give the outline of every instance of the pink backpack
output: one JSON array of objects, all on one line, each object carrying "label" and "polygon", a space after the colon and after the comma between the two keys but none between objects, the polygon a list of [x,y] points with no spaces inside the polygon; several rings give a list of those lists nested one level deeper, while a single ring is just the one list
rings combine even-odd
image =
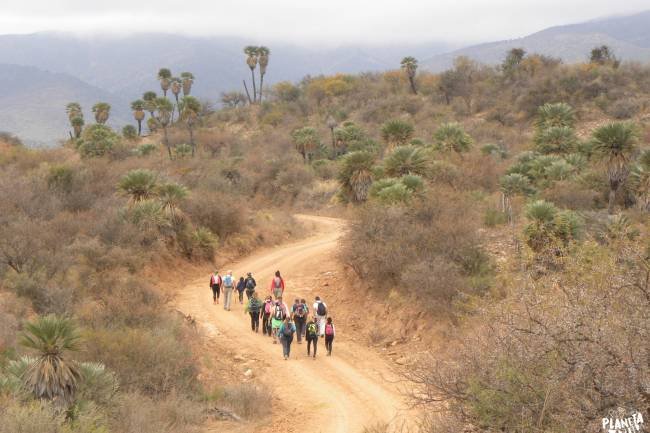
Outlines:
[{"label": "pink backpack", "polygon": [[334,331],[333,326],[333,324],[326,324],[325,329],[325,335],[333,335]]}]

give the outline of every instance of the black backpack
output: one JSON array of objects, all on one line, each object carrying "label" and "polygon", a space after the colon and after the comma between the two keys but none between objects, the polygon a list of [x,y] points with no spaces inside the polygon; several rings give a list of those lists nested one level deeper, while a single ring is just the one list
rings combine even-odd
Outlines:
[{"label": "black backpack", "polygon": [[317,313],[319,316],[323,316],[327,315],[327,309],[324,303],[323,302],[319,302],[317,308]]},{"label": "black backpack", "polygon": [[252,278],[248,278],[246,281],[246,285],[245,286],[247,291],[252,292],[253,292],[256,286],[255,282],[254,281]]},{"label": "black backpack", "polygon": [[285,314],[284,307],[283,309],[282,305],[276,305],[275,307],[274,314],[274,318],[280,320],[284,320],[286,315]]},{"label": "black backpack", "polygon": [[301,303],[297,305],[297,306],[295,309],[295,314],[299,317],[304,317],[305,313],[305,305]]}]

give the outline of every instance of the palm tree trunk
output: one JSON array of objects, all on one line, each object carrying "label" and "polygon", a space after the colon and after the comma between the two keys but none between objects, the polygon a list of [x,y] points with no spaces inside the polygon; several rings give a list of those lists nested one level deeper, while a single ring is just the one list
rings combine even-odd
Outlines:
[{"label": "palm tree trunk", "polygon": [[415,84],[414,78],[409,76],[410,86],[411,84],[411,89],[413,92],[413,93],[417,95],[417,90]]},{"label": "palm tree trunk", "polygon": [[249,103],[249,105],[252,105],[252,102],[249,91],[248,90],[247,85],[244,79],[243,82],[243,83],[246,93]]},{"label": "palm tree trunk", "polygon": [[331,132],[331,137],[333,150],[336,152],[336,145],[335,141],[334,128],[330,128]]},{"label": "palm tree trunk", "polygon": [[[175,94],[176,105],[176,109],[178,112],[179,117],[178,118],[180,121],[180,116],[181,116],[179,103],[178,94]],[[172,124],[173,122],[173,111],[172,113]]]},{"label": "palm tree trunk", "polygon": [[188,126],[190,138],[190,144],[192,149],[192,153],[191,154],[193,158],[195,155],[195,144],[193,134],[193,130],[192,126]]},{"label": "palm tree trunk", "polygon": [[257,93],[255,79],[254,69],[251,68],[252,81],[253,89],[253,101],[256,101],[257,99]]},{"label": "palm tree trunk", "polygon": [[608,212],[610,215],[614,214],[615,203],[616,197],[616,189],[614,188],[610,188],[608,204]]},{"label": "palm tree trunk", "polygon": [[171,161],[173,159],[170,145],[169,144],[167,131],[167,127],[165,126],[163,126],[165,144],[168,150],[168,154]]},{"label": "palm tree trunk", "polygon": [[138,136],[141,136],[141,132],[142,120],[138,120],[137,123],[138,121]]},{"label": "palm tree trunk", "polygon": [[260,71],[260,78],[259,95],[259,102],[261,105],[262,99],[263,85],[264,73],[263,75]]}]

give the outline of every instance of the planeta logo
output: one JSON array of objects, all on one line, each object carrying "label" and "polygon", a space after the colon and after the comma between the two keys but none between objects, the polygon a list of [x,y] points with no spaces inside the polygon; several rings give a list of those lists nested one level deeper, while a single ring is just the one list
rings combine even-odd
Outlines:
[{"label": "planeta logo", "polygon": [[643,431],[644,420],[642,414],[638,411],[627,411],[621,408],[616,411],[614,411],[607,417],[602,418],[602,428],[607,433],[638,433]]}]

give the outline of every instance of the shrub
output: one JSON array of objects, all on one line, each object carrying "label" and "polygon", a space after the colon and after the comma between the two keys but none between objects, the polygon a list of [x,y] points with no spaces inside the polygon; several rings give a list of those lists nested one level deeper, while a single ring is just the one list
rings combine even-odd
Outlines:
[{"label": "shrub", "polygon": [[462,128],[459,123],[443,123],[436,131],[433,138],[438,149],[444,151],[449,152],[453,151],[459,154],[469,151],[472,144],[472,139]]},{"label": "shrub", "polygon": [[401,146],[394,149],[383,161],[386,175],[396,177],[411,174],[427,176],[429,168],[429,162],[424,149],[411,146]]},{"label": "shrub", "polygon": [[119,144],[120,140],[119,136],[110,128],[102,124],[94,124],[85,128],[76,144],[81,155],[85,157],[100,157],[108,154]]},{"label": "shrub", "polygon": [[222,398],[223,404],[230,408],[233,412],[242,417],[248,419],[256,419],[270,414],[271,410],[269,403],[273,398],[271,391],[264,386],[246,383],[228,387],[223,390]]},{"label": "shrub", "polygon": [[574,132],[570,127],[564,126],[554,126],[538,131],[535,136],[536,150],[543,154],[557,153],[562,154],[572,153],[576,147],[577,139]]},{"label": "shrub", "polygon": [[381,132],[382,137],[386,142],[390,148],[397,146],[402,146],[408,143],[409,140],[413,137],[414,131],[414,127],[409,123],[399,120],[390,120],[382,125]]}]

